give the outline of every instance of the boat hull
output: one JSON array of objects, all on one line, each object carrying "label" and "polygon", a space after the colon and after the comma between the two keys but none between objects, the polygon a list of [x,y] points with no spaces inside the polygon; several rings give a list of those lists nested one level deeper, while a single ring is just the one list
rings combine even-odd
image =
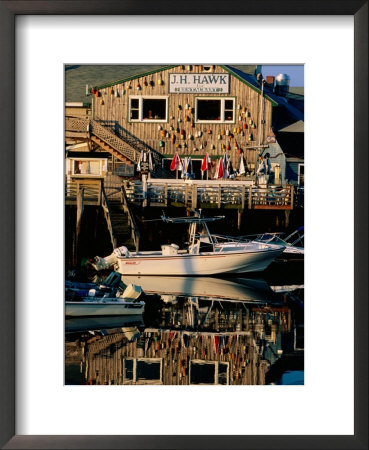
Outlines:
[{"label": "boat hull", "polygon": [[143,313],[145,304],[144,302],[110,302],[74,301],[69,302],[65,302],[65,315],[68,317],[77,317],[100,316],[130,315],[138,315]]},{"label": "boat hull", "polygon": [[283,252],[283,248],[278,247],[274,249],[268,249],[264,251],[246,252],[223,252],[203,253],[195,255],[191,254],[162,255],[158,252],[141,252],[138,254],[132,254],[128,257],[118,257],[117,262],[118,267],[117,271],[124,275],[170,275],[191,276],[212,275],[232,273],[259,272],[265,270],[275,258],[279,256]]}]

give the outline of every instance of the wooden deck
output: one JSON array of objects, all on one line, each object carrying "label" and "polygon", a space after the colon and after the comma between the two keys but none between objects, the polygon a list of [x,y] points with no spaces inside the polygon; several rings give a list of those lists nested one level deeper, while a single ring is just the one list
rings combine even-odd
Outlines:
[{"label": "wooden deck", "polygon": [[125,181],[124,186],[127,199],[132,203],[140,205],[146,200],[147,206],[155,207],[172,206],[196,208],[218,208],[239,209],[292,210],[294,205],[294,189],[293,185],[281,186],[256,186],[247,181],[206,181],[198,180],[190,182],[179,180],[167,180],[153,179],[147,181],[147,188],[141,181]]}]

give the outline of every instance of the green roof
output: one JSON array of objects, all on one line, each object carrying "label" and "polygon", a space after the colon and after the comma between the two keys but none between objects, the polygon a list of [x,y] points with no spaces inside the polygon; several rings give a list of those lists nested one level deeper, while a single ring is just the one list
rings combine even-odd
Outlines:
[{"label": "green roof", "polygon": [[[65,102],[88,101],[86,94],[86,85],[100,89],[133,80],[140,77],[146,76],[175,67],[177,65],[132,65],[128,64],[122,65],[116,65],[112,64],[108,65],[100,64],[72,65],[70,64],[65,66]],[[233,69],[240,71],[249,76],[250,79],[255,73],[256,69],[256,65],[237,65],[227,66],[221,65],[222,68],[240,81],[244,83],[260,94],[260,89],[247,80],[238,75]],[[277,105],[273,99],[265,95],[266,98],[275,106]],[[106,82],[107,79],[114,80],[110,82]]]}]

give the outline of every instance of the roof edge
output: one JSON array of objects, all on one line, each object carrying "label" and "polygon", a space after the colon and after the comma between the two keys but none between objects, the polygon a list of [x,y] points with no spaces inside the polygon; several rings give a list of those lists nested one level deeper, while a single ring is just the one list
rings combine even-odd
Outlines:
[{"label": "roof edge", "polygon": [[[220,66],[225,69],[228,73],[230,73],[234,76],[239,80],[258,93],[261,94],[261,90],[256,87],[250,83],[246,80],[241,77],[231,69],[231,68],[224,65]],[[278,103],[276,102],[267,95],[264,92],[264,98],[265,98],[272,103],[273,106],[278,106]]]},{"label": "roof edge", "polygon": [[[93,88],[98,89],[96,90],[102,89],[126,82],[134,80],[140,78],[144,76],[148,76],[159,72],[173,68],[178,66],[177,64],[175,65],[170,65],[161,67],[163,68],[156,69],[151,71],[138,74],[119,80],[112,82],[107,83],[100,85],[93,86]],[[91,92],[91,88],[90,87],[89,92]]]}]

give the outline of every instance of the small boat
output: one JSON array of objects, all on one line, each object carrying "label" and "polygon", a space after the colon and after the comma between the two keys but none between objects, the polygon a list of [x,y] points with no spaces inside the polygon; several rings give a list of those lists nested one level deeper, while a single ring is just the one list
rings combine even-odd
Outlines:
[{"label": "small boat", "polygon": [[96,256],[92,265],[97,271],[114,266],[116,271],[124,275],[166,275],[191,276],[254,272],[264,271],[276,257],[281,255],[285,247],[280,245],[236,238],[227,236],[213,235],[209,232],[207,224],[217,220],[224,219],[224,216],[206,217],[195,211],[195,215],[190,217],[168,218],[164,214],[161,218],[164,222],[174,224],[189,224],[189,242],[186,248],[180,250],[177,244],[161,245],[161,251],[145,251],[131,252],[125,247],[120,247],[114,250],[112,254],[104,258]]},{"label": "small boat", "polygon": [[106,316],[123,315],[136,315],[144,313],[145,302],[139,300],[143,291],[140,286],[132,284],[124,285],[121,280],[121,275],[114,272],[108,278],[108,283],[99,285],[92,283],[70,283],[66,282],[66,290],[65,313],[66,317]]}]

